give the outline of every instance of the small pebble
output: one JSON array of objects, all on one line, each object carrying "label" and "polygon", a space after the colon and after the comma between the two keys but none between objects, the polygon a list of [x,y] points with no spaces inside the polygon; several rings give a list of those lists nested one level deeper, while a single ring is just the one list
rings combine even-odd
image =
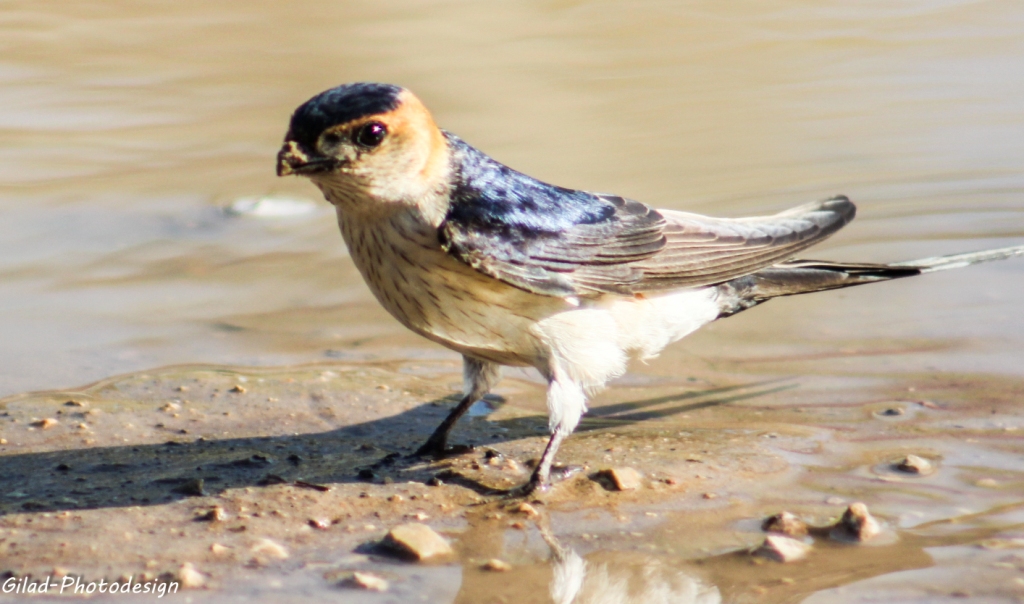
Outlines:
[{"label": "small pebble", "polygon": [[394,503],[399,503],[403,501],[404,499],[401,495],[397,494],[395,494],[388,497],[387,501]]},{"label": "small pebble", "polygon": [[218,522],[226,520],[228,516],[224,509],[219,506],[215,506],[197,517],[197,520],[213,522]]},{"label": "small pebble", "polygon": [[763,521],[761,528],[764,532],[777,533],[793,537],[800,537],[808,534],[808,525],[790,512],[784,511],[767,518]]},{"label": "small pebble", "polygon": [[65,405],[63,406],[76,407],[83,407],[86,405],[83,402],[74,400],[69,400],[63,404]]},{"label": "small pebble", "polygon": [[270,539],[266,538],[260,540],[251,547],[251,551],[255,554],[272,559],[285,559],[289,557],[289,553],[285,547]]},{"label": "small pebble", "polygon": [[228,390],[230,391],[227,392],[234,393],[238,393],[238,394],[246,392],[246,388],[240,385],[236,385],[232,388]]},{"label": "small pebble", "polygon": [[717,498],[717,494],[711,492],[707,492],[702,495],[703,499],[709,500]]},{"label": "small pebble", "polygon": [[321,518],[314,518],[309,520],[308,521],[308,525],[314,528],[321,530],[325,530],[329,529],[331,525],[331,521],[329,519]]},{"label": "small pebble", "polygon": [[358,571],[352,573],[351,576],[341,582],[341,585],[372,591],[383,592],[388,590],[389,586],[388,581],[383,578],[371,573]]},{"label": "small pebble", "polygon": [[804,558],[810,550],[811,546],[799,540],[780,535],[770,535],[765,538],[764,543],[753,552],[754,555],[785,563],[795,561]]},{"label": "small pebble", "polygon": [[176,574],[183,588],[197,588],[202,587],[205,583],[205,579],[202,573],[197,570],[190,562],[183,563]]},{"label": "small pebble", "polygon": [[206,494],[204,487],[204,479],[200,478],[189,480],[171,490],[173,492],[190,496],[205,496]]},{"label": "small pebble", "polygon": [[484,570],[495,572],[507,572],[512,570],[512,565],[500,559],[490,559],[480,567]]},{"label": "small pebble", "polygon": [[450,555],[454,552],[448,542],[440,535],[428,526],[418,523],[406,523],[393,528],[385,537],[383,541],[384,546],[395,551],[404,556],[421,561],[441,556]]},{"label": "small pebble", "polygon": [[31,422],[30,426],[37,427],[43,429],[49,429],[59,424],[59,421],[53,418],[45,418],[43,419]]},{"label": "small pebble", "polygon": [[539,515],[539,513],[535,507],[528,503],[523,502],[516,509],[517,512],[525,514],[530,517],[534,517]]},{"label": "small pebble", "polygon": [[881,530],[879,523],[869,512],[867,507],[863,502],[851,503],[840,520],[830,531],[830,536],[839,540],[851,540],[861,542],[867,541],[879,534]]},{"label": "small pebble", "polygon": [[625,468],[613,468],[601,471],[599,475],[608,478],[615,489],[619,491],[635,490],[641,485],[641,475],[633,468],[623,467]]},{"label": "small pebble", "polygon": [[209,548],[211,552],[216,555],[223,555],[227,553],[231,548],[218,543],[213,543]]},{"label": "small pebble", "polygon": [[927,460],[916,455],[911,454],[906,456],[907,457],[896,465],[897,469],[904,472],[921,475],[927,475],[934,471],[933,465]]}]

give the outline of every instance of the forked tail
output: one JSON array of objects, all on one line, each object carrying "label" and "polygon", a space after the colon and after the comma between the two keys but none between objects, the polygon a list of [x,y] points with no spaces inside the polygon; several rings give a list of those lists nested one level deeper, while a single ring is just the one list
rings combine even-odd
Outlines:
[{"label": "forked tail", "polygon": [[772,298],[841,288],[969,266],[974,264],[1024,255],[1024,246],[1013,246],[1003,248],[928,258],[888,264],[865,264],[804,260],[794,260],[781,263],[749,275],[728,281],[718,286],[718,297],[721,308],[720,318],[745,310]]}]

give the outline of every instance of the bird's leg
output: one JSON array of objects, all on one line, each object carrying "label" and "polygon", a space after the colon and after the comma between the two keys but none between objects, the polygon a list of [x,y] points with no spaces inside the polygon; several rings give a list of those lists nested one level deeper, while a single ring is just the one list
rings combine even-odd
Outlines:
[{"label": "bird's leg", "polygon": [[527,495],[539,490],[544,490],[550,485],[551,467],[560,444],[570,432],[562,430],[561,427],[557,427],[549,440],[545,449],[529,481],[525,486],[522,494]]},{"label": "bird's leg", "polygon": [[529,481],[523,488],[524,494],[546,489],[550,483],[552,464],[562,441],[576,428],[582,415],[586,410],[586,402],[583,390],[578,384],[557,372],[550,378],[548,392],[548,404],[550,419],[550,427],[552,435]]},{"label": "bird's leg", "polygon": [[424,445],[417,450],[414,455],[423,456],[443,457],[449,450],[447,446],[448,435],[457,422],[475,402],[482,398],[501,379],[501,366],[494,363],[479,360],[464,356],[464,395],[458,404],[435,430]]}]

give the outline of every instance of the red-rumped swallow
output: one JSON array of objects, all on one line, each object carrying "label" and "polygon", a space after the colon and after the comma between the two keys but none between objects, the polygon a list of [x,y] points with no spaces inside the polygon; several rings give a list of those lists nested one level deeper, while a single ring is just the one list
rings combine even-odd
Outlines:
[{"label": "red-rumped swallow", "polygon": [[354,263],[383,307],[410,330],[464,355],[464,397],[417,453],[444,455],[450,430],[460,417],[498,382],[502,365],[535,367],[546,379],[551,438],[524,492],[548,485],[553,459],[562,440],[574,430],[586,408],[586,396],[626,370],[629,357],[649,358],[705,324],[778,297],[877,282],[1024,254],[1024,246],[891,264],[852,264],[792,259],[798,253],[832,235],[854,218],[855,206],[844,195],[804,205],[770,216],[728,219],[651,208],[634,200],[553,186],[513,170],[438,127],[420,100],[407,90],[388,84],[352,83],[327,90],[296,108],[277,162],[277,174],[307,176],[336,208],[340,228]]}]

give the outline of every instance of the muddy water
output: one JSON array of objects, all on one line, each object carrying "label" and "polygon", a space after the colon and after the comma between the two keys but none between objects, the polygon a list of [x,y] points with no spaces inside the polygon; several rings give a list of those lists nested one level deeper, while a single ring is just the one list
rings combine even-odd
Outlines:
[{"label": "muddy water", "polygon": [[[279,599],[282,584],[317,598],[397,598],[333,591],[322,570],[385,563],[342,557],[414,508],[371,519],[372,507],[355,505],[337,532],[302,534],[304,521],[366,493],[387,498],[397,486],[354,483],[356,469],[370,463],[328,437],[356,438],[366,422],[382,437],[378,456],[406,445],[396,426],[425,434],[437,401],[459,381],[455,356],[405,332],[376,306],[347,259],[330,211],[307,182],[274,178],[273,159],[292,109],[313,93],[348,80],[399,82],[419,93],[445,127],[518,169],[559,184],[628,195],[654,205],[731,216],[765,212],[842,191],[859,203],[859,220],[820,249],[821,258],[849,260],[905,259],[1018,243],[1024,239],[1024,121],[1019,116],[1024,87],[1024,12],[1013,1],[870,4],[775,2],[746,5],[582,2],[422,3],[7,2],[0,11],[0,345],[4,467],[0,570],[40,574],[62,566],[95,578],[199,563],[222,592]],[[520,531],[485,516],[510,513],[464,485],[439,495],[451,508],[425,513],[458,542],[460,563],[418,569],[385,565],[397,594],[419,592],[436,601],[597,601],[594,594],[634,593],[644,582],[693,601],[854,601],[867,598],[931,601],[964,593],[1001,602],[1020,595],[1021,458],[1019,439],[1024,262],[1015,261],[848,291],[779,301],[706,329],[632,372],[597,400],[586,431],[566,445],[566,460],[588,465],[631,464],[652,478],[675,476],[677,487],[613,496],[580,476]],[[825,523],[854,498],[869,502],[897,539],[866,552],[825,541],[803,566],[755,565],[736,552],[757,543],[756,518],[785,507]],[[190,514],[218,497],[235,508],[298,505],[288,521],[254,520],[253,532],[288,543],[288,560],[250,566],[248,554],[213,560]],[[468,434],[520,461],[537,454],[543,403],[531,375],[513,375],[498,413],[478,418]],[[270,471],[227,450],[235,439],[286,438],[243,445],[279,464],[287,457],[262,450],[324,446],[324,462],[301,476],[339,485],[322,500],[295,503],[287,485],[257,485]],[[269,370],[293,390],[249,395],[243,418],[232,419],[222,364],[258,381],[257,368],[312,363],[317,370]],[[164,492],[208,455],[223,483],[199,502]],[[62,406],[87,383],[121,374],[134,407],[105,392],[91,395],[102,414]],[[938,473],[913,482],[887,471],[888,463],[911,449],[941,462]],[[194,441],[227,442],[220,454],[194,444],[155,479],[143,460],[165,463],[155,446],[171,438]],[[201,398],[145,383],[164,372],[206,385]],[[100,538],[113,518],[137,541],[126,548]],[[512,575],[476,570],[489,557],[509,558]],[[51,468],[91,451],[84,475]],[[141,529],[184,532],[178,551]],[[579,558],[589,570],[573,592],[564,579]],[[303,400],[302,422],[270,403]],[[105,544],[110,564],[86,563],[89,548]],[[248,551],[247,535],[224,530],[235,552]],[[79,517],[77,538],[59,526],[65,513]],[[420,486],[437,468],[412,468],[407,476]],[[75,554],[41,556],[66,538]],[[389,383],[408,398],[391,400],[375,388]],[[30,425],[46,416],[60,421],[48,431]],[[69,389],[72,394],[17,395],[23,391]],[[892,404],[906,407],[902,416],[877,415]],[[247,198],[279,198],[254,210]],[[335,382],[339,399],[317,389]],[[396,424],[376,421],[410,412]]]}]

